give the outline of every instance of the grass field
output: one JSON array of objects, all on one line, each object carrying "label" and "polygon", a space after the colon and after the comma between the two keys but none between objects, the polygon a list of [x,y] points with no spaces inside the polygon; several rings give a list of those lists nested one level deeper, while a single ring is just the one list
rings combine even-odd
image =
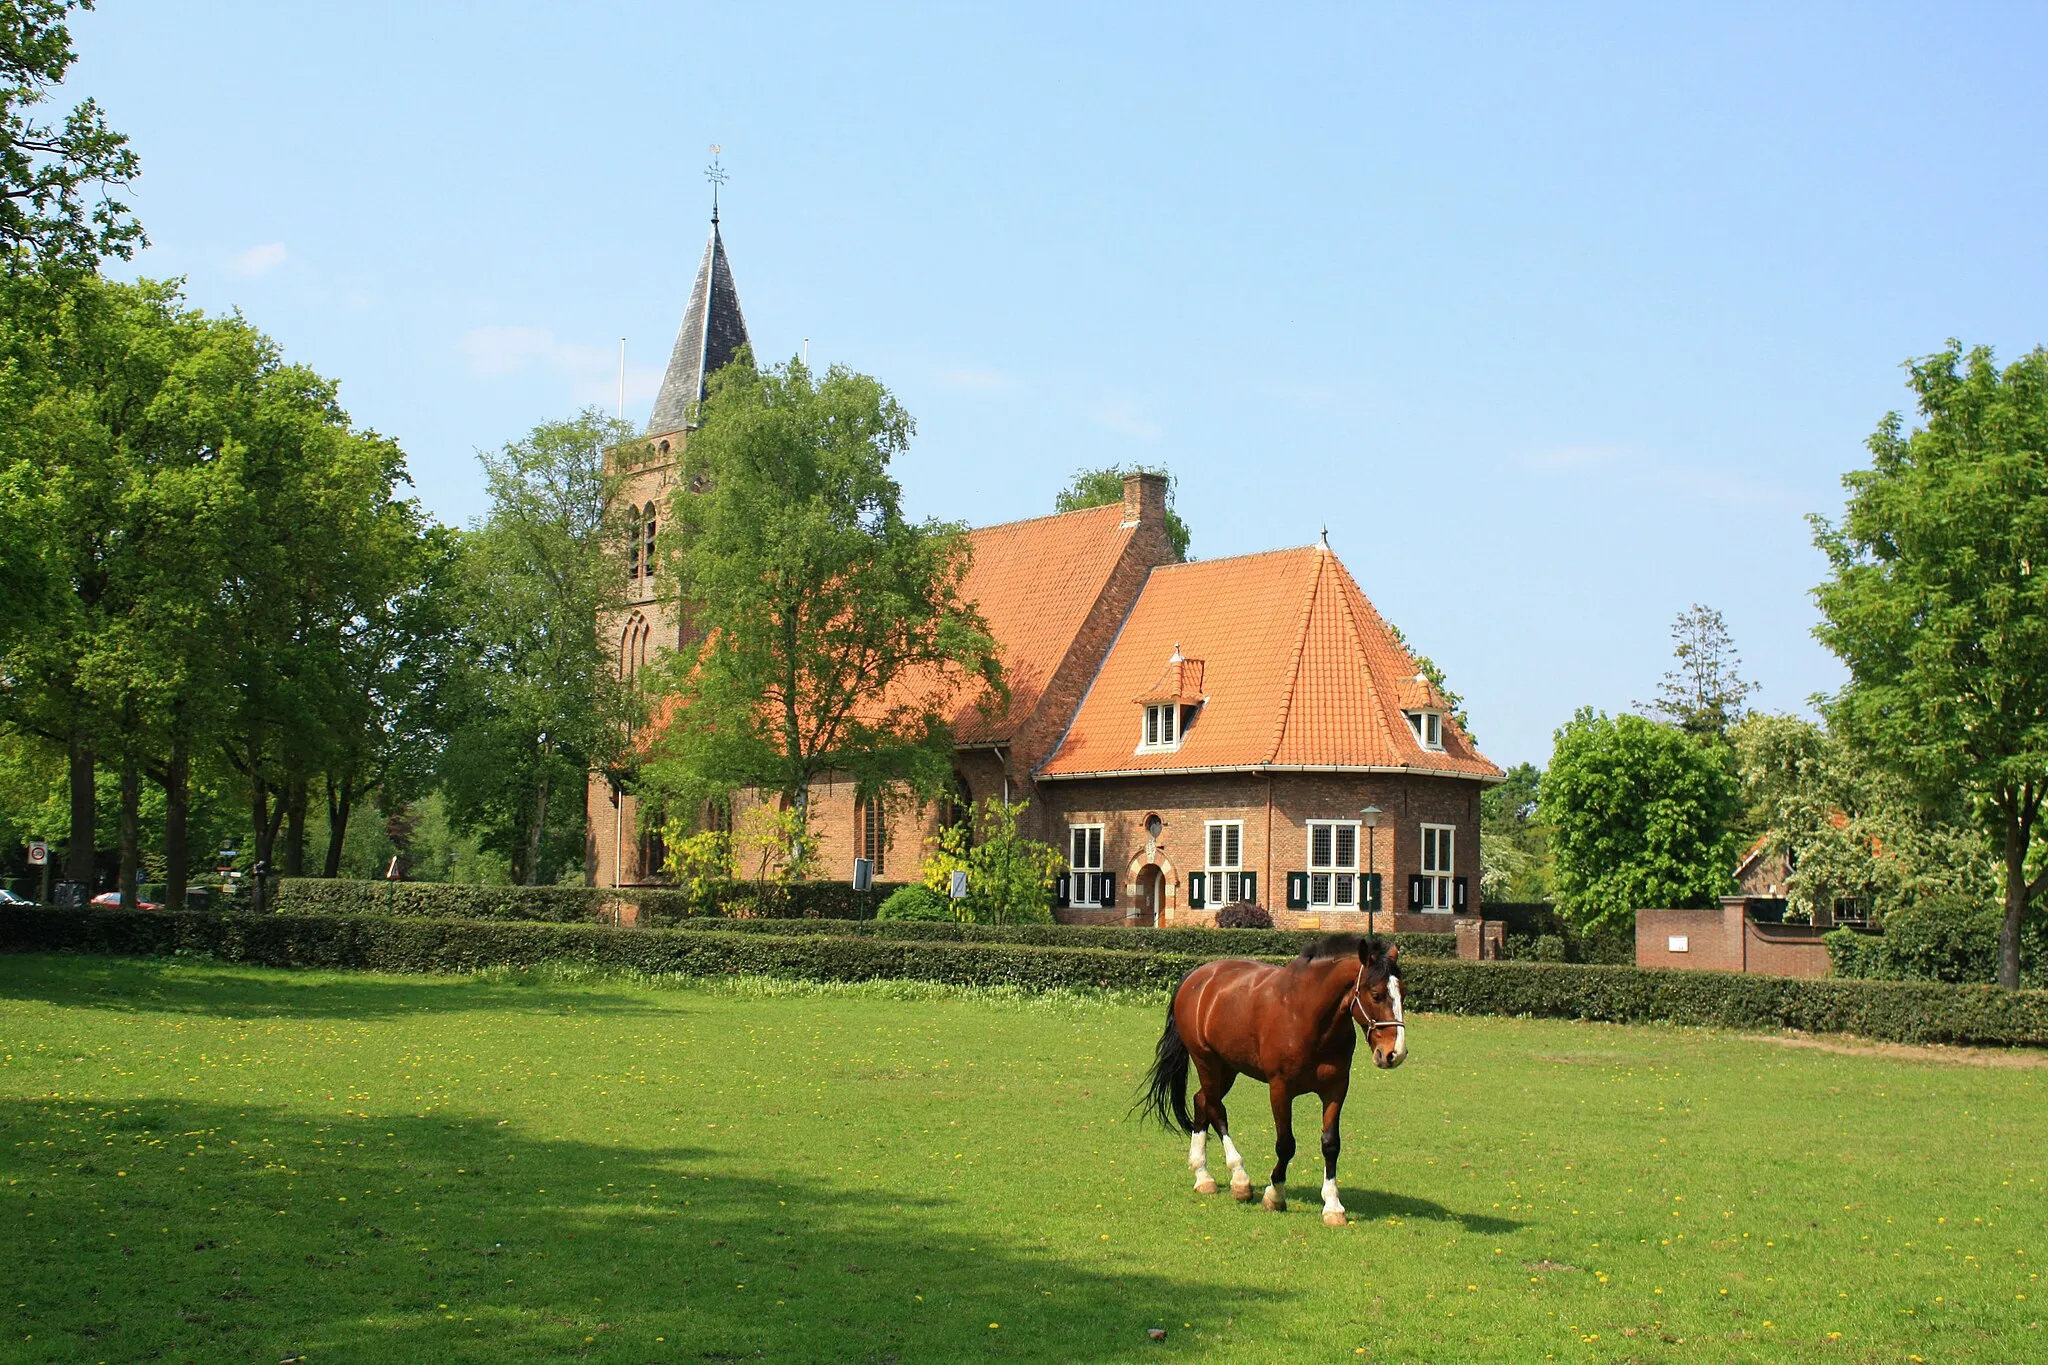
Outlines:
[{"label": "grass field", "polygon": [[[2048,1070],[1837,1053],[1696,1031],[1508,1020],[1416,1018],[1405,1068],[1359,1074],[1347,1118],[1346,1229],[1321,1226],[1309,1103],[1290,1212],[1275,1215],[1192,1193],[1182,1141],[1122,1117],[1162,1018],[1158,1005],[968,997],[892,988],[650,987],[544,979],[445,979],[295,974],[196,964],[0,958],[0,1272],[5,1360],[624,1360],[941,1361],[954,1359],[2019,1361],[2047,1359]],[[1236,1132],[1256,1173],[1270,1164],[1271,1119],[1257,1087],[1236,1093]]]}]

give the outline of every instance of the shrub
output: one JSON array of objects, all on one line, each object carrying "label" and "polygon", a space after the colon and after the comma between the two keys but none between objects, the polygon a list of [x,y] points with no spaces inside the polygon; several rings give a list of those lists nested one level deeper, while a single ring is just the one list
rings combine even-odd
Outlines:
[{"label": "shrub", "polygon": [[986,799],[973,805],[968,823],[944,827],[928,842],[931,849],[921,869],[922,883],[936,894],[947,897],[953,872],[966,870],[969,892],[959,911],[969,921],[983,924],[1052,923],[1052,884],[1065,863],[1063,853],[1050,845],[1022,836],[1017,819],[1028,804]]},{"label": "shrub", "polygon": [[[1204,927],[1133,928],[1091,925],[979,925],[954,921],[929,922],[875,921],[858,923],[818,920],[744,921],[697,918],[680,927],[766,933],[869,936],[917,940],[1107,948],[1120,950],[1189,953],[1208,959],[1223,956],[1248,957],[1289,957],[1324,935],[1313,931],[1233,930]],[[1455,935],[1443,933],[1406,933],[1388,936],[1410,957],[1455,957]]]},{"label": "shrub", "polygon": [[[2001,911],[1996,907],[1953,898],[1927,897],[1887,913],[1881,934],[1868,934],[1838,928],[1825,937],[1836,976],[1865,979],[1988,982],[1996,979]],[[2038,934],[2027,934],[2022,941],[2023,984],[2031,984],[2041,965]]]},{"label": "shrub", "polygon": [[649,927],[674,925],[699,916],[724,914],[750,918],[866,920],[893,887],[882,883],[865,893],[839,882],[799,882],[762,889],[751,882],[710,883],[701,894],[673,888],[598,888],[575,886],[536,887],[303,878],[279,879],[272,894],[272,909],[283,914],[367,914],[556,922],[614,922],[627,902],[638,906],[640,924]]},{"label": "shrub", "polygon": [[882,902],[876,913],[876,921],[953,921],[955,916],[947,898],[921,884],[902,886]]},{"label": "shrub", "polygon": [[[147,955],[192,954],[277,967],[439,972],[552,963],[690,976],[757,975],[824,981],[907,979],[966,985],[1166,991],[1209,954],[886,937],[881,934],[732,932],[731,928],[625,932],[607,926],[350,915],[316,916],[24,909],[0,917],[0,951]],[[1403,964],[1406,999],[1417,1011],[1682,1024],[1740,1029],[1785,1028],[1856,1034],[1889,1041],[2048,1046],[2048,992],[1930,982],[1812,980],[1729,973],[1417,958]],[[971,931],[977,926],[890,926]],[[1236,935],[1254,931],[1177,931]]]},{"label": "shrub", "polygon": [[1217,927],[1223,929],[1271,929],[1275,926],[1272,917],[1266,909],[1252,902],[1239,902],[1222,907],[1217,913],[1216,920]]}]

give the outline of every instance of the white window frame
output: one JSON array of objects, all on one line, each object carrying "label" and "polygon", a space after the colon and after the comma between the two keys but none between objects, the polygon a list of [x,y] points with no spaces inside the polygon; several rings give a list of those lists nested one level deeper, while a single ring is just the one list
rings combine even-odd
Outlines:
[{"label": "white window frame", "polygon": [[[1102,903],[1095,889],[1098,884],[1096,880],[1103,871],[1105,826],[1099,823],[1089,824],[1072,824],[1068,825],[1067,849],[1069,860],[1069,905],[1078,908],[1099,907]],[[1082,839],[1083,859],[1092,855],[1093,865],[1075,861],[1078,835]]]},{"label": "white window frame", "polygon": [[1437,752],[1444,752],[1443,733],[1443,713],[1435,710],[1417,710],[1403,712],[1418,742],[1424,749]]},{"label": "white window frame", "polygon": [[1184,736],[1183,718],[1180,703],[1155,703],[1144,706],[1138,752],[1170,752],[1178,749]]},{"label": "white window frame", "polygon": [[1204,838],[1206,899],[1214,906],[1235,904],[1243,899],[1243,820],[1205,821]]},{"label": "white window frame", "polygon": [[[1358,911],[1361,905],[1362,877],[1358,874],[1361,824],[1357,821],[1312,820],[1307,822],[1307,858],[1310,908]],[[1329,853],[1326,861],[1318,863],[1316,851],[1316,833],[1319,828],[1329,829]],[[1348,862],[1340,857],[1345,833],[1349,833],[1350,855]]]},{"label": "white window frame", "polygon": [[1419,855],[1418,866],[1423,882],[1425,894],[1421,910],[1425,913],[1451,913],[1455,908],[1453,901],[1457,826],[1425,823],[1420,826]]}]

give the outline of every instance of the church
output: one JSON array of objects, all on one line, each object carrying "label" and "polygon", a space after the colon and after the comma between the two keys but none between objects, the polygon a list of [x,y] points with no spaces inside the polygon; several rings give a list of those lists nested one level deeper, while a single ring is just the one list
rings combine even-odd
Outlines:
[{"label": "church", "polygon": [[[1339,929],[1378,927],[1445,927],[1407,917],[1479,913],[1479,793],[1504,775],[1475,749],[1440,695],[1325,541],[1310,546],[1179,563],[1166,535],[1166,479],[1142,472],[1125,478],[1122,503],[973,529],[965,588],[998,644],[1011,696],[1000,715],[964,703],[954,718],[956,805],[989,798],[1029,803],[1021,827],[1065,853],[1055,912],[1064,923],[1212,925],[1220,907],[1246,901],[1266,907],[1280,927]],[[629,604],[602,625],[625,679],[686,639],[687,615],[659,578],[656,539],[706,381],[749,341],[716,213],[646,435],[625,485],[643,528],[629,556]],[[871,861],[877,881],[914,881],[941,810],[911,801],[858,802],[851,782],[823,780],[811,792],[810,819],[823,875],[850,878],[856,857]],[[637,830],[637,799],[594,774],[588,790],[587,876],[595,885],[662,885],[660,839]]]}]

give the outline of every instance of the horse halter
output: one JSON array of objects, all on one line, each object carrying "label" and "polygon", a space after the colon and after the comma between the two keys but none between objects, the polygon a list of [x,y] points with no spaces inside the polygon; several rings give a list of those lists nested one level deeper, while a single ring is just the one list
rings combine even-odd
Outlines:
[{"label": "horse halter", "polygon": [[1373,1019],[1364,1012],[1362,1004],[1362,990],[1366,964],[1361,962],[1358,975],[1347,1003],[1347,1009],[1359,1027],[1366,1031],[1369,1045],[1371,1044],[1376,1031],[1382,1029],[1401,1029],[1405,1022],[1399,1019],[1381,1020]]}]

